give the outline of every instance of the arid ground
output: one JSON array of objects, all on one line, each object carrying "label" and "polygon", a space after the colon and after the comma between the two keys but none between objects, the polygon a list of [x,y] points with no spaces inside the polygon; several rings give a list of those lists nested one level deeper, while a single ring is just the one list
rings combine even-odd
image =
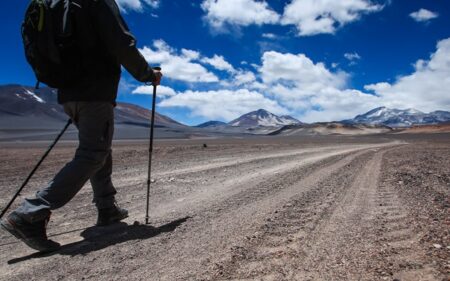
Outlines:
[{"label": "arid ground", "polygon": [[[49,236],[65,246],[57,252],[43,255],[36,253],[4,232],[0,232],[0,280],[170,280],[439,280],[450,280],[450,134],[332,137],[260,138],[219,140],[159,141],[155,144],[150,206],[151,225],[144,225],[147,166],[147,142],[120,141],[114,145],[114,181],[119,193],[117,197],[119,204],[130,210],[130,217],[122,223],[107,227],[93,227],[97,213],[91,202],[91,191],[88,184],[66,207],[54,211],[49,226]],[[0,207],[4,207],[45,149],[47,143],[0,143]],[[30,196],[72,157],[76,143],[60,143],[32,180],[22,195]]]}]

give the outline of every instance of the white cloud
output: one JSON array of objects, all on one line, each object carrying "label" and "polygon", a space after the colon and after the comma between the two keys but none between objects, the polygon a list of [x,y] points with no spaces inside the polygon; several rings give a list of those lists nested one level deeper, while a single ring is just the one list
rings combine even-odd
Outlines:
[{"label": "white cloud", "polygon": [[264,33],[263,32],[262,37],[269,39],[273,39],[277,38],[277,35],[276,35],[272,33]]},{"label": "white cloud", "polygon": [[232,73],[236,71],[235,70],[231,64],[225,60],[223,56],[215,55],[211,58],[204,58],[201,60],[202,62],[210,65],[219,70],[227,71]]},{"label": "white cloud", "polygon": [[193,115],[204,117],[214,120],[220,119],[221,120],[229,121],[249,112],[255,110],[262,108],[266,109],[276,114],[285,114],[288,112],[275,101],[267,98],[255,91],[250,91],[246,89],[241,89],[236,91],[227,90],[209,91],[204,92],[198,91],[187,91],[162,101],[159,105],[161,107],[181,107],[190,109]]},{"label": "white cloud", "polygon": [[[157,96],[160,97],[167,97],[174,96],[177,94],[176,93],[172,88],[162,85],[161,85],[157,87]],[[141,94],[152,95],[153,93],[153,86],[140,86],[138,87],[132,91],[132,94]]]},{"label": "white cloud", "polygon": [[145,5],[147,5],[154,9],[158,8],[160,4],[160,0],[116,0],[117,3],[119,7],[123,12],[132,11],[142,12],[144,9]]},{"label": "white cloud", "polygon": [[361,15],[370,13],[377,12],[383,9],[383,6],[374,4],[368,0],[348,0],[344,1],[328,0],[323,0],[319,1],[315,0],[293,0],[290,4],[286,5],[283,16],[281,20],[281,24],[288,25],[292,24],[296,26],[300,36],[307,36],[325,33],[334,33],[336,29],[359,19]]},{"label": "white cloud", "polygon": [[183,49],[182,48],[181,52],[183,56],[190,60],[198,60],[200,57],[200,53],[196,51],[193,50]]},{"label": "white cloud", "polygon": [[271,10],[265,1],[245,0],[204,0],[200,7],[206,12],[205,19],[214,30],[223,30],[227,25],[236,26],[241,26],[258,25],[276,23],[279,21],[279,15],[275,12]]},{"label": "white cloud", "polygon": [[306,87],[313,91],[324,86],[331,86],[337,88],[341,88],[345,86],[348,76],[344,73],[333,73],[328,70],[323,63],[315,63],[304,54],[300,54],[296,55],[288,53],[284,54],[273,51],[269,51],[264,53],[262,58],[263,66],[259,69],[261,73],[263,81],[267,83],[283,82],[292,83],[299,87]]},{"label": "white cloud", "polygon": [[439,16],[438,14],[433,12],[426,9],[421,9],[417,11],[410,14],[410,17],[414,19],[415,21],[420,22],[425,22],[438,17]]},{"label": "white cloud", "polygon": [[236,73],[236,74],[233,78],[233,83],[236,85],[242,85],[254,82],[255,80],[256,82],[256,77],[254,73],[250,71],[244,71],[240,70],[240,71]]},{"label": "white cloud", "polygon": [[373,91],[374,94],[365,93],[361,91],[347,88],[345,81],[349,78],[346,73],[332,72],[320,63],[315,63],[305,55],[283,54],[275,52],[266,52],[263,56],[263,64],[260,68],[261,75],[268,94],[282,106],[286,108],[302,121],[309,122],[340,120],[350,118],[379,106],[384,106],[403,109],[408,108],[414,108],[426,112],[440,109],[445,110],[450,110],[450,96],[448,92],[450,88],[450,38],[438,42],[435,53],[427,60],[418,60],[415,65],[415,71],[411,74],[399,78],[393,83],[382,82],[365,86],[365,91]]},{"label": "white cloud", "polygon": [[[217,69],[228,70],[229,77],[213,86],[223,88],[210,91],[187,91],[177,94],[173,89],[160,87],[159,93],[166,98],[159,105],[165,107],[183,107],[191,110],[192,114],[210,119],[219,119],[228,121],[253,110],[264,108],[276,114],[290,114],[305,122],[330,121],[348,119],[379,106],[385,106],[395,108],[414,108],[427,112],[439,109],[450,110],[450,96],[447,91],[450,87],[450,38],[438,42],[436,50],[428,59],[421,59],[416,62],[413,73],[399,78],[393,83],[382,82],[365,86],[365,92],[349,88],[348,84],[349,74],[333,68],[328,69],[324,63],[314,61],[304,54],[281,53],[273,51],[266,52],[261,56],[261,65],[254,65],[258,72],[235,68],[219,55],[209,58],[203,57],[199,52],[183,49],[179,52],[160,40],[154,42],[152,49],[148,48],[144,54],[150,63],[161,62],[166,77],[190,82],[202,80],[209,72],[199,63],[207,63],[205,59],[214,61]],[[197,65],[201,71],[194,73],[182,72],[185,65]],[[151,94],[151,88],[139,87],[134,93]],[[356,60],[361,57],[356,53],[347,53],[346,58]],[[215,77],[214,82],[219,82],[215,74],[209,73]],[[178,75],[183,75],[181,80]]]},{"label": "white cloud", "polygon": [[160,5],[160,0],[144,0],[147,4],[153,8],[158,8]]},{"label": "white cloud", "polygon": [[345,53],[344,56],[347,60],[352,61],[360,60],[361,58],[361,57],[358,53],[354,52],[356,53]]},{"label": "white cloud", "polygon": [[369,110],[376,106],[376,97],[355,90],[345,89],[348,78],[348,74],[341,72],[332,72],[326,68],[323,63],[315,63],[304,54],[284,54],[272,51],[263,54],[262,60],[263,64],[259,69],[268,94],[297,117],[306,122],[325,121],[340,120],[353,117],[365,110]]},{"label": "white cloud", "polygon": [[427,112],[439,109],[450,110],[450,96],[449,92],[450,86],[450,38],[448,38],[439,42],[438,41],[436,53],[432,54],[429,60],[417,60],[415,72],[409,75],[399,78],[396,82],[391,84],[384,82],[365,86],[365,90],[373,90],[379,98],[382,104],[390,107],[405,108],[413,108]]},{"label": "white cloud", "polygon": [[153,44],[153,48],[147,47],[143,47],[140,51],[151,65],[160,64],[163,70],[164,77],[176,80],[179,80],[187,82],[218,82],[219,80],[216,75],[208,71],[205,67],[198,63],[193,62],[193,60],[197,59],[200,55],[195,51],[183,49],[181,55],[177,54],[177,51],[162,40],[156,40]]}]

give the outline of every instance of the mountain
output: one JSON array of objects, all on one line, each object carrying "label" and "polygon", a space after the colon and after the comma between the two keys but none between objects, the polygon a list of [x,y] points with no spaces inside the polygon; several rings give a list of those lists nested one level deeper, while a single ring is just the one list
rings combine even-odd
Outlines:
[{"label": "mountain", "polygon": [[[61,105],[57,103],[57,99],[56,90],[49,88],[42,88],[37,91],[32,87],[17,85],[4,85],[0,87],[0,140],[48,140],[54,138],[55,134],[60,131],[63,126],[68,119]],[[115,124],[115,139],[137,139],[148,138],[149,134],[151,111],[133,104],[119,102],[114,110]],[[188,138],[194,136],[201,135],[201,132],[194,131],[189,127],[161,114],[155,113],[155,138]],[[77,131],[71,126],[64,136],[67,139],[77,139]]]},{"label": "mountain", "polygon": [[[57,103],[57,99],[56,90],[48,88],[43,88],[36,91],[35,88],[17,85],[4,85],[0,87],[0,114],[1,118],[0,125],[1,129],[10,128],[31,128],[35,129],[40,128],[49,128],[60,127],[61,123],[66,121],[68,117],[64,112],[63,107]],[[151,115],[151,111],[136,105],[125,103],[118,103],[115,109],[115,120],[116,124],[127,124],[141,126],[148,126],[149,120]],[[177,127],[181,127],[185,126],[163,115],[155,113],[155,125],[168,127],[172,126]]]},{"label": "mountain", "polygon": [[349,120],[345,120],[342,122],[349,124],[361,124],[384,125],[396,128],[397,127],[409,127],[415,125],[422,125],[437,124],[450,121],[450,112],[444,111],[436,111],[429,113],[425,113],[415,109],[407,109],[403,110],[397,109],[391,109],[384,107],[378,107],[364,114],[356,116],[355,118]]},{"label": "mountain", "polygon": [[208,128],[215,127],[226,126],[227,124],[227,123],[219,121],[207,121],[209,122],[202,123],[198,125],[197,125],[193,127],[200,128]]},{"label": "mountain", "polygon": [[292,117],[288,116],[278,116],[267,111],[263,109],[258,109],[260,110],[255,111],[245,114],[238,118],[228,123],[229,126],[236,127],[255,127],[259,126],[266,127],[278,127],[286,125],[298,124],[302,123],[300,121]]},{"label": "mountain", "polygon": [[[128,103],[118,102],[115,108],[115,122],[119,124],[140,125],[148,126],[151,118],[151,110],[146,109],[137,105]],[[155,126],[172,127],[188,127],[164,115],[155,112]]]}]

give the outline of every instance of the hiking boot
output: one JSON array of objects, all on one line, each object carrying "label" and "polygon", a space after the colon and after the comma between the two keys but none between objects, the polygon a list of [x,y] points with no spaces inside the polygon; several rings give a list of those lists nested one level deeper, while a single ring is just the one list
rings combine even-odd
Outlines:
[{"label": "hiking boot", "polygon": [[0,226],[18,239],[22,241],[27,245],[32,248],[40,252],[49,252],[57,250],[60,248],[60,244],[54,241],[48,239],[46,233],[46,227],[50,217],[44,220],[33,223],[31,223],[22,218],[13,211],[8,217],[4,219],[0,222]]},{"label": "hiking boot", "polygon": [[104,226],[112,224],[116,222],[118,222],[128,217],[128,211],[116,205],[112,207],[100,209],[98,211],[98,217],[96,225],[99,226]]}]

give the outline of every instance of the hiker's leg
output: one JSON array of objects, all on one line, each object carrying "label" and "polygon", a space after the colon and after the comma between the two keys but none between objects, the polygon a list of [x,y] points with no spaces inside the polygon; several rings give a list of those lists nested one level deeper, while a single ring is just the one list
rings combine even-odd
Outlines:
[{"label": "hiker's leg", "polygon": [[93,189],[93,201],[96,205],[98,209],[108,208],[114,206],[115,197],[113,196],[117,193],[112,183],[111,177],[112,171],[112,157],[111,153],[109,153],[102,168],[97,171],[90,179],[91,184]]},{"label": "hiker's leg", "polygon": [[112,104],[105,102],[71,102],[64,105],[66,111],[77,126],[79,131],[79,146],[72,161],[67,164],[53,179],[48,186],[37,192],[36,197],[31,199],[26,199],[24,202],[16,211],[19,215],[30,222],[42,220],[50,215],[50,210],[60,208],[70,201],[83,186],[97,171],[103,167],[107,158],[110,153],[112,136],[111,129],[111,119],[113,115],[113,108]]}]

